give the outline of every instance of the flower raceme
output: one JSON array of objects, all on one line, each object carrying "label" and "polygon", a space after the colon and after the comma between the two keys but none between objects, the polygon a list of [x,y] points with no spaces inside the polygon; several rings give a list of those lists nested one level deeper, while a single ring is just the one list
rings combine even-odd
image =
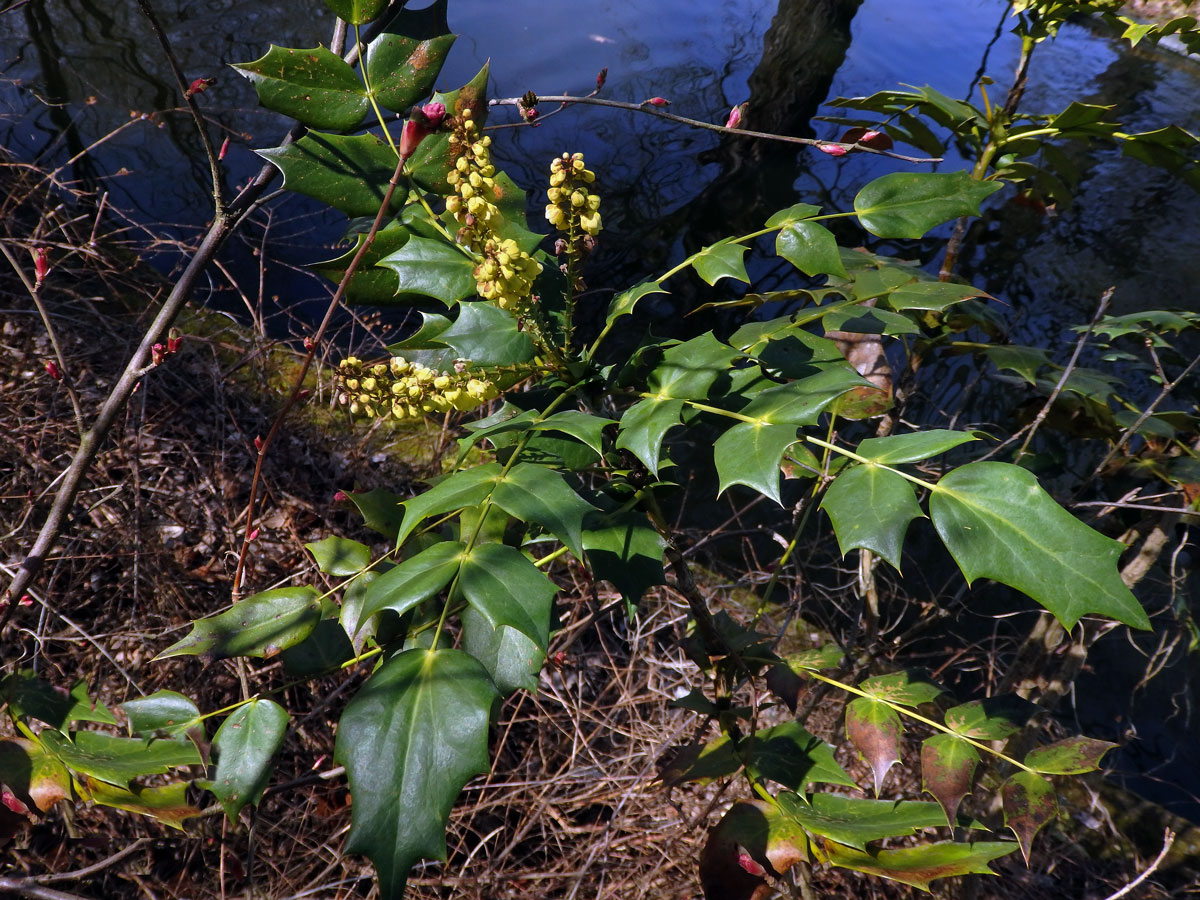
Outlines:
[{"label": "flower raceme", "polygon": [[592,192],[589,187],[595,180],[595,173],[585,167],[583,153],[576,153],[569,155],[565,153],[551,162],[550,186],[547,192],[548,205],[545,210],[546,219],[558,229],[571,234],[576,226],[585,233],[594,236],[598,234],[602,226],[599,210],[600,197]]},{"label": "flower raceme", "polygon": [[366,364],[354,356],[341,360],[338,376],[339,386],[338,402],[354,416],[369,418],[388,416],[400,420],[451,410],[468,411],[500,395],[500,387],[477,371],[472,372],[463,364],[456,364],[455,372],[443,373],[397,356],[384,363]]}]

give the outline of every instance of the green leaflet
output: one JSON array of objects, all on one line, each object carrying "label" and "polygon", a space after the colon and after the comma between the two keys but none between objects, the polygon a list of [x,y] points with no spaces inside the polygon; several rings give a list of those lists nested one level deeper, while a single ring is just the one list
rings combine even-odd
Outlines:
[{"label": "green leaflet", "polygon": [[660,400],[656,398],[647,398],[626,409],[620,421],[620,431],[615,446],[619,449],[627,449],[643,462],[651,473],[657,474],[660,462],[662,442],[667,432],[673,427],[680,424],[684,401],[677,399]]},{"label": "green leaflet", "polygon": [[829,230],[816,222],[799,221],[786,223],[776,237],[776,253],[790,262],[803,273],[810,276],[829,274],[845,277],[847,273],[841,258],[835,238]]},{"label": "green leaflet", "polygon": [[185,655],[200,655],[215,659],[242,656],[269,658],[307,638],[323,615],[319,592],[310,585],[266,591],[241,600],[225,612],[193,622],[191,633],[159,654],[156,660]]},{"label": "green leaflet", "polygon": [[119,737],[99,732],[76,732],[72,738],[57,731],[45,730],[40,736],[43,746],[63,763],[69,769],[117,786],[127,787],[132,779],[148,775],[165,773],[173,768],[202,764],[199,750],[189,741],[167,739],[149,740]]},{"label": "green leaflet", "polygon": [[631,606],[635,607],[648,588],[667,583],[662,563],[665,540],[652,526],[644,513],[632,511],[604,516],[592,515],[585,525],[582,537],[588,560],[597,578],[610,581]]},{"label": "green leaflet", "polygon": [[580,498],[560,474],[546,467],[529,463],[518,463],[509,470],[497,485],[492,497],[493,502],[511,515],[527,523],[536,523],[557,537],[578,559],[583,560],[583,551],[581,531],[585,517],[594,511],[594,507]]},{"label": "green leaflet", "polygon": [[796,426],[788,424],[774,425],[757,422],[741,422],[728,429],[714,444],[713,452],[719,480],[718,496],[733,484],[743,484],[763,494],[782,505],[779,484],[782,457],[787,448],[799,440]]},{"label": "green leaflet", "polygon": [[1121,579],[1115,563],[1124,546],[1086,526],[1049,498],[1033,474],[1015,465],[995,462],[978,462],[953,470],[939,481],[930,499],[930,513],[937,530],[969,582],[979,577],[989,577],[1024,592],[1050,611],[1066,628],[1071,629],[1084,614],[1101,614],[1136,628],[1149,629],[1149,617]]},{"label": "green leaflet", "polygon": [[502,467],[496,463],[489,463],[477,467],[457,471],[440,480],[435,486],[403,503],[404,515],[396,537],[396,545],[401,546],[424,518],[478,505],[491,494],[502,475]]},{"label": "green leaflet", "polygon": [[854,208],[863,227],[879,237],[917,239],[935,226],[960,216],[978,215],[980,203],[1003,186],[999,183],[975,181],[964,171],[947,174],[927,173],[895,173],[883,176],[867,184],[855,197]]},{"label": "green leaflet", "polygon": [[467,780],[488,770],[487,739],[489,712],[497,691],[482,664],[465,652],[449,649],[436,650],[412,649],[385,661],[347,706],[338,728],[334,759],[346,767],[353,799],[351,828],[346,850],[365,854],[374,862],[384,900],[401,900],[410,868],[421,858],[446,859],[445,825],[452,805]]},{"label": "green leaflet", "polygon": [[131,735],[141,737],[181,736],[186,740],[186,733],[194,728],[199,729],[200,739],[204,738],[204,726],[199,709],[191,699],[175,691],[161,690],[152,694],[119,704],[119,708],[125,713]]},{"label": "green leaflet", "polygon": [[355,541],[331,535],[319,541],[307,543],[305,546],[313,556],[321,572],[340,577],[353,575],[367,567],[371,560],[370,550],[365,544]]},{"label": "green leaflet", "polygon": [[936,879],[971,874],[997,874],[987,865],[990,861],[1010,853],[1017,848],[1013,842],[980,842],[971,844],[944,842],[894,849],[881,850],[871,853],[845,848],[831,842],[813,843],[817,858],[832,865],[883,877],[929,891],[931,882]]},{"label": "green leaflet", "polygon": [[864,852],[867,843],[887,837],[911,835],[922,829],[945,826],[945,815],[937,803],[922,801],[899,801],[862,799],[817,792],[808,798],[784,791],[778,798],[783,812],[813,834],[824,836]]},{"label": "green leaflet", "polygon": [[859,465],[842,472],[830,485],[820,505],[829,514],[843,555],[856,548],[865,548],[885,559],[896,569],[900,571],[904,537],[911,521],[923,515],[915,497],[912,485],[896,473],[875,465]]},{"label": "green leaflet", "polygon": [[261,105],[297,120],[311,128],[350,131],[360,124],[370,106],[363,83],[352,67],[339,56],[320,46],[310,49],[290,49],[272,45],[266,55],[252,62],[236,64],[232,67],[253,82]]},{"label": "green leaflet", "polygon": [[729,239],[725,239],[702,249],[693,256],[691,263],[696,272],[708,284],[713,285],[722,278],[732,278],[737,281],[749,283],[750,279],[746,271],[743,258],[748,248]]},{"label": "green leaflet", "polygon": [[418,10],[403,9],[367,47],[366,70],[380,106],[393,111],[402,112],[429,95],[456,36],[448,32],[445,0]]},{"label": "green leaflet", "polygon": [[327,6],[336,15],[352,25],[359,25],[368,23],[378,16],[387,5],[387,0],[325,0]]},{"label": "green leaflet", "polygon": [[[307,135],[292,143],[277,148],[255,151],[282,171],[286,188],[313,198],[352,216],[373,216],[378,212],[398,161],[396,155],[386,142],[371,134],[345,136],[321,132],[310,131]],[[406,191],[403,183],[393,195],[392,209],[397,211],[403,203]]]},{"label": "green leaflet", "polygon": [[343,608],[343,624],[348,635],[356,635],[373,615],[388,608],[399,615],[440,592],[456,575],[463,561],[464,546],[461,542],[445,541],[434,544],[372,580],[367,588],[360,607],[356,609]]},{"label": "green leaflet", "polygon": [[401,247],[378,261],[377,266],[393,269],[399,280],[397,291],[421,295],[438,299],[449,306],[475,294],[474,261],[459,248],[444,241],[412,235]]},{"label": "green leaflet", "polygon": [[483,615],[494,628],[505,626],[516,630],[535,643],[543,651],[547,648],[549,637],[551,602],[558,589],[532,562],[519,551],[504,544],[488,543],[474,546],[463,559],[460,580],[461,590],[472,607]]},{"label": "green leaflet", "polygon": [[213,739],[213,747],[218,756],[217,768],[209,788],[217,797],[230,820],[236,820],[239,812],[247,803],[257,804],[269,780],[274,757],[284,740],[289,720],[288,712],[270,699],[257,698],[238,708],[222,724]]},{"label": "green leaflet", "polygon": [[81,679],[74,684],[69,692],[63,691],[37,677],[33,670],[22,669],[0,680],[0,700],[8,704],[10,712],[16,716],[36,719],[64,732],[71,723],[81,721],[117,724],[117,720],[104,704],[89,699],[87,682]]}]

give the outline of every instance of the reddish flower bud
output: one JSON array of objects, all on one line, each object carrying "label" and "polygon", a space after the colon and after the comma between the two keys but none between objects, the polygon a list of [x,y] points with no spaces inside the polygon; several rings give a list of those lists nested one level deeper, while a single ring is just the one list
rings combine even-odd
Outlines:
[{"label": "reddish flower bud", "polygon": [[37,249],[35,256],[35,270],[36,284],[41,285],[49,271],[50,267],[48,260],[48,252],[46,248],[42,247]]},{"label": "reddish flower bud", "polygon": [[30,812],[29,808],[8,789],[4,789],[0,794],[0,803],[12,812],[22,815],[26,815]]},{"label": "reddish flower bud", "polygon": [[151,349],[151,357],[152,365],[157,366],[163,362],[165,355],[166,349],[162,343],[155,343]]},{"label": "reddish flower bud", "polygon": [[[427,124],[428,120],[422,114],[420,118],[424,121],[419,121],[414,117],[405,122],[402,132],[399,150],[401,157],[405,159],[410,158],[421,142],[430,132]],[[414,115],[420,111],[414,110]]]},{"label": "reddish flower bud", "polygon": [[766,869],[755,860],[746,850],[740,849],[737,856],[737,861],[740,868],[752,875],[760,878],[766,875]]},{"label": "reddish flower bud", "polygon": [[181,338],[178,336],[169,336],[166,347],[167,354],[173,354],[177,352],[180,344]]},{"label": "reddish flower bud", "polygon": [[333,499],[335,503],[339,503],[348,500],[348,497],[346,493],[342,491],[337,491],[334,496]]},{"label": "reddish flower bud", "polygon": [[230,142],[230,138],[226,137],[223,141],[218,154],[218,160],[223,160],[227,152]]},{"label": "reddish flower bud", "polygon": [[204,77],[193,80],[185,92],[185,98],[189,98],[197,94],[205,92],[207,89],[216,83],[216,78],[205,78]]},{"label": "reddish flower bud", "polygon": [[840,138],[839,142],[845,144],[859,144],[878,151],[890,150],[893,146],[893,141],[887,134],[881,131],[856,127],[848,129]]},{"label": "reddish flower bud", "polygon": [[647,104],[657,106],[664,106],[669,105],[669,101],[661,97],[653,97],[643,102]]},{"label": "reddish flower bud", "polygon": [[446,114],[446,108],[444,104],[439,102],[432,102],[422,107],[422,113],[427,118],[430,129],[437,129],[441,124]]},{"label": "reddish flower bud", "polygon": [[256,451],[261,452],[263,447],[263,440],[260,434],[254,438],[254,444]]},{"label": "reddish flower bud", "polygon": [[606,83],[608,71],[607,66],[601,69],[596,78],[596,90],[600,90]]},{"label": "reddish flower bud", "polygon": [[313,390],[305,388],[301,390],[297,395],[297,400],[304,400],[308,398],[311,394]]},{"label": "reddish flower bud", "polygon": [[32,599],[29,594],[23,594],[19,600],[18,603],[19,606],[32,606],[34,601]]},{"label": "reddish flower bud", "polygon": [[259,534],[259,528],[254,528],[247,536],[247,542],[253,542],[257,538]]},{"label": "reddish flower bud", "polygon": [[538,117],[539,113],[536,107],[531,107],[526,109],[522,108],[522,116],[528,121],[532,122]]},{"label": "reddish flower bud", "polygon": [[818,149],[822,152],[835,157],[845,156],[850,151],[846,148],[835,144],[822,143],[817,145]]},{"label": "reddish flower bud", "polygon": [[306,336],[303,340],[303,345],[306,350],[311,350],[315,347],[315,343],[314,339],[310,336]]},{"label": "reddish flower bud", "polygon": [[724,127],[732,129],[738,128],[741,122],[743,111],[741,105],[732,107]]},{"label": "reddish flower bud", "polygon": [[46,360],[44,363],[45,371],[53,380],[58,381],[62,379],[62,373],[57,364],[54,360]]}]

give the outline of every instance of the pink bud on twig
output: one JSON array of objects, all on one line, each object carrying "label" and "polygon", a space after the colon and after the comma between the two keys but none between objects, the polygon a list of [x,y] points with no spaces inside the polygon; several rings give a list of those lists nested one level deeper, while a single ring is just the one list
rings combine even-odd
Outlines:
[{"label": "pink bud on twig", "polygon": [[259,534],[259,528],[254,528],[247,536],[247,542],[253,542],[257,538]]},{"label": "pink bud on twig", "polygon": [[48,273],[50,268],[47,249],[43,247],[39,247],[35,253],[35,273],[36,285],[40,286]]},{"label": "pink bud on twig", "polygon": [[607,78],[608,68],[604,66],[597,75],[596,80],[596,90],[599,91],[605,85]]},{"label": "pink bud on twig", "polygon": [[224,159],[230,143],[230,138],[226,137],[223,141],[217,156],[219,161]]},{"label": "pink bud on twig", "polygon": [[54,360],[46,360],[44,363],[45,371],[53,380],[58,381],[62,379],[62,373],[57,364]]},{"label": "pink bud on twig", "polygon": [[742,120],[743,110],[741,104],[732,108],[727,119],[725,127],[730,129],[734,129],[738,128]]},{"label": "pink bud on twig", "polygon": [[665,106],[669,105],[669,101],[662,97],[651,97],[643,103],[655,106]]},{"label": "pink bud on twig", "polygon": [[333,499],[335,503],[339,503],[348,500],[348,497],[346,493],[342,491],[337,491],[334,496]]},{"label": "pink bud on twig", "polygon": [[254,444],[256,451],[261,452],[264,444],[263,439],[261,435],[254,437]]},{"label": "pink bud on twig", "polygon": [[846,148],[836,144],[819,143],[817,146],[820,151],[832,156],[837,157],[845,156],[850,151]]},{"label": "pink bud on twig", "polygon": [[197,94],[205,92],[210,87],[216,83],[216,78],[211,78],[202,77],[193,80],[185,92],[185,98],[190,98]]},{"label": "pink bud on twig", "polygon": [[151,360],[153,366],[158,366],[162,364],[166,354],[166,349],[164,345],[160,343],[155,343],[151,349]]}]

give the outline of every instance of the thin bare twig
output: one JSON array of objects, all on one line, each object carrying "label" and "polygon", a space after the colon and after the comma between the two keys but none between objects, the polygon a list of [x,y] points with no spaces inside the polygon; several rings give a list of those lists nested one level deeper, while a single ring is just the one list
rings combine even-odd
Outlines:
[{"label": "thin bare twig", "polygon": [[32,880],[14,878],[0,877],[0,894],[9,893],[38,900],[91,900],[83,896],[65,892],[42,886]]},{"label": "thin bare twig", "polygon": [[1172,847],[1176,836],[1174,832],[1168,828],[1164,833],[1164,842],[1162,848],[1157,856],[1141,874],[1126,886],[1108,896],[1104,900],[1118,900],[1130,892],[1139,885],[1159,867]]},{"label": "thin bare twig", "polygon": [[85,878],[113,865],[132,854],[145,845],[151,843],[151,839],[143,837],[137,839],[119,851],[106,858],[86,867],[63,873],[50,873],[34,877],[28,880],[41,884],[48,884]]}]

